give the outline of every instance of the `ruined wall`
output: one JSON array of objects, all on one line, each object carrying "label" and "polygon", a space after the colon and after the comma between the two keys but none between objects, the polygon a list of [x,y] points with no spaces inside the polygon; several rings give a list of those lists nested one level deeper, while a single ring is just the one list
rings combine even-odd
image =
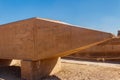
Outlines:
[{"label": "ruined wall", "polygon": [[117,38],[113,39],[104,43],[100,44],[90,48],[84,50],[71,55],[65,57],[69,57],[81,59],[90,59],[99,58],[114,59],[120,59],[120,38]]}]

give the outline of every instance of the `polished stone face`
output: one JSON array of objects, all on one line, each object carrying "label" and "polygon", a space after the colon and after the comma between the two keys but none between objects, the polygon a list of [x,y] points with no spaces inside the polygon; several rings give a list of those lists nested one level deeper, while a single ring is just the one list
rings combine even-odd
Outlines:
[{"label": "polished stone face", "polygon": [[[113,35],[109,33],[99,31],[88,29],[78,27],[71,25],[53,21],[49,20],[35,18],[31,18],[31,19],[24,20],[7,24],[3,25],[0,26],[0,58],[11,59],[15,59],[34,60],[45,59],[49,58],[63,56],[67,54],[67,55],[72,53],[65,53],[64,52],[78,48],[82,48],[90,44],[91,44],[111,38]],[[65,54],[62,54],[63,53]]]}]

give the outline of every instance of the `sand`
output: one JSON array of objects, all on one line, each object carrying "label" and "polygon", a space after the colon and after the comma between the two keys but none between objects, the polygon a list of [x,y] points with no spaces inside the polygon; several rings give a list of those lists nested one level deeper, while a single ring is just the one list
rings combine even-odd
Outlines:
[{"label": "sand", "polygon": [[[92,63],[87,62],[79,61],[81,62],[77,61],[78,62],[74,61],[70,61],[66,60],[68,61],[62,61],[62,70],[54,75],[42,78],[41,80],[120,80],[120,64],[115,64],[103,63],[103,66],[102,63],[97,63],[96,65],[96,62],[91,64]],[[13,66],[9,67],[0,67],[0,80],[20,80],[20,67],[16,66]]]}]

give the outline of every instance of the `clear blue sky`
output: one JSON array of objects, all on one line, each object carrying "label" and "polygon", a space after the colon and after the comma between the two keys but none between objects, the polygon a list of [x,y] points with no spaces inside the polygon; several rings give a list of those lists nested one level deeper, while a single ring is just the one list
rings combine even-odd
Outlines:
[{"label": "clear blue sky", "polygon": [[47,18],[55,20],[59,20],[65,22],[75,25],[81,26],[93,29],[105,31],[114,33],[116,34],[118,29],[120,29],[120,0],[0,0],[0,24],[3,24],[11,22],[28,18],[35,17]]}]

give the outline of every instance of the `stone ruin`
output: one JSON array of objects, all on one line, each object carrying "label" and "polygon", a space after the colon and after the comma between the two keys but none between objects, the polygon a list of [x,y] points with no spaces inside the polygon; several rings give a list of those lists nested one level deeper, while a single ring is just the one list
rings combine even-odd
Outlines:
[{"label": "stone ruin", "polygon": [[77,59],[88,60],[101,61],[105,62],[106,61],[120,61],[120,36],[119,38],[120,34],[120,31],[118,31],[118,35],[117,36],[113,36],[113,38],[107,41],[94,46],[83,50],[81,51],[79,51],[73,54],[66,56],[64,57],[67,58]]},{"label": "stone ruin", "polygon": [[2,25],[0,25],[0,59],[3,61],[1,62],[5,61],[5,63],[1,63],[0,65],[8,65],[10,64],[9,60],[14,59],[22,60],[21,61],[21,76],[23,80],[40,80],[40,78],[44,76],[51,75],[61,70],[61,66],[60,57],[61,57],[72,54],[74,53],[88,48],[99,44],[107,41],[113,38],[113,35],[110,33],[99,31],[88,29],[72,25],[57,21],[39,18],[31,18],[29,19],[23,20],[6,24]]},{"label": "stone ruin", "polygon": [[120,37],[120,31],[119,29],[118,34],[117,36]]}]

